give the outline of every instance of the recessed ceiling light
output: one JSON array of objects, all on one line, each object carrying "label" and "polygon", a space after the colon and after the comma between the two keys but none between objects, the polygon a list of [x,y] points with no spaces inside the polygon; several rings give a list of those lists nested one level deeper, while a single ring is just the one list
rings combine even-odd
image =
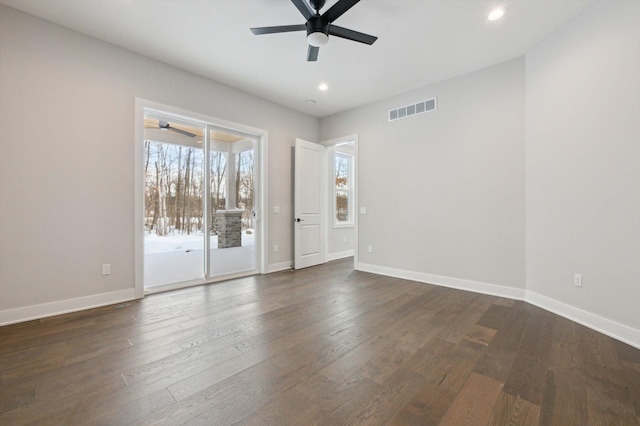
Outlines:
[{"label": "recessed ceiling light", "polygon": [[498,9],[494,9],[488,16],[487,19],[491,21],[494,21],[499,19],[503,17],[505,13],[505,10],[502,8],[496,8]]},{"label": "recessed ceiling light", "polygon": [[318,88],[320,91],[324,91],[328,90],[328,85],[324,83],[321,83],[318,87]]}]

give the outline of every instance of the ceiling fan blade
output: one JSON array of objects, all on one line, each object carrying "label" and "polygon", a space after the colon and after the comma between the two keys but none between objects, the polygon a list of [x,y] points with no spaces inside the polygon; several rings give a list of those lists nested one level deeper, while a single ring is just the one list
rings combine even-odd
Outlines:
[{"label": "ceiling fan blade", "polygon": [[170,130],[184,135],[192,138],[196,136],[196,134],[183,130],[178,128],[172,127],[166,127]]},{"label": "ceiling fan blade", "polygon": [[328,22],[333,22],[346,12],[361,0],[340,0],[336,3],[322,15]]},{"label": "ceiling fan blade", "polygon": [[366,44],[371,45],[379,38],[374,36],[373,36],[345,28],[333,25],[330,25],[329,30],[329,34],[346,39]]},{"label": "ceiling fan blade", "polygon": [[314,13],[310,8],[305,0],[291,0],[293,4],[297,7],[306,20],[309,20],[313,15],[314,17]]},{"label": "ceiling fan blade", "polygon": [[298,25],[274,26],[268,27],[250,28],[254,35],[261,35],[268,34],[289,32],[300,31],[306,30],[306,24],[300,24]]},{"label": "ceiling fan blade", "polygon": [[307,61],[317,61],[319,51],[319,47],[317,47],[309,45],[308,48],[308,52]]}]

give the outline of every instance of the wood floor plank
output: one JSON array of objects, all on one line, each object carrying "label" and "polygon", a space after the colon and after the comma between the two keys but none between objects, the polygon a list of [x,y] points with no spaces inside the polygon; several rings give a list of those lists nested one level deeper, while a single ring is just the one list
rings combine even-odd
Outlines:
[{"label": "wood floor plank", "polygon": [[512,306],[506,306],[495,304],[487,309],[482,316],[476,323],[477,325],[497,330],[501,329],[504,325],[507,317],[511,310]]},{"label": "wood floor plank", "polygon": [[501,392],[502,384],[498,381],[494,379],[474,373],[471,373],[465,384],[448,409],[440,423],[441,426],[453,425],[457,426],[466,425],[482,425],[486,424],[490,421],[492,413]]},{"label": "wood floor plank", "polygon": [[474,372],[490,377],[503,382],[506,380],[511,371],[514,362],[521,346],[527,320],[531,314],[531,310],[535,307],[518,302],[510,309],[487,348],[487,350],[483,355],[474,368]]},{"label": "wood floor plank", "polygon": [[479,295],[475,300],[464,309],[464,316],[459,313],[452,313],[446,331],[440,336],[444,339],[454,343],[458,343],[469,333],[472,328],[488,309],[493,304],[494,298],[489,296]]},{"label": "wood floor plank", "polygon": [[151,413],[155,413],[161,409],[165,409],[175,404],[175,400],[165,388],[158,391],[136,400],[122,402],[118,401],[108,403],[103,405],[99,403],[91,406],[91,410],[85,410],[83,414],[94,413],[90,419],[83,420],[84,424],[89,425],[100,425],[104,426],[115,425],[128,425],[141,419]]},{"label": "wood floor plank", "polygon": [[535,309],[527,320],[521,344],[517,355],[514,361],[510,372],[504,384],[504,392],[520,398],[539,406],[542,402],[542,396],[545,384],[545,373],[548,367],[550,349],[551,351],[554,318],[552,314],[540,309]]},{"label": "wood floor plank", "polygon": [[381,385],[357,373],[340,382],[328,382],[331,384],[322,392],[318,392],[318,389],[314,387],[312,381],[311,386],[306,386],[307,392],[307,397],[312,401],[317,401],[322,413],[318,420],[326,424],[336,424],[350,421],[353,413],[357,412],[358,408],[366,404],[380,392]]},{"label": "wood floor plank", "polygon": [[540,407],[522,399],[516,396],[501,392],[498,400],[494,408],[489,424],[491,426],[514,426],[518,425],[525,426],[534,426],[539,425]]},{"label": "wood floor plank", "polygon": [[[298,424],[313,424],[315,419],[321,419],[321,414],[320,401],[309,398],[306,393],[307,387],[312,386],[318,389],[327,389],[328,385],[328,381],[321,376],[317,375],[307,381],[297,385],[269,400],[265,397],[266,403],[261,403],[259,399],[256,399],[256,406],[258,406],[256,413],[266,424],[271,425]],[[254,384],[254,389],[258,394],[264,389]],[[327,392],[318,392],[325,395]]]},{"label": "wood floor plank", "polygon": [[205,345],[201,345],[194,348],[182,351],[154,362],[147,363],[140,367],[122,371],[123,377],[127,384],[131,384],[139,382],[145,378],[151,376],[158,374],[165,374],[170,371],[179,371],[183,373],[188,371],[193,374],[198,374],[198,372],[205,370],[211,365],[235,358],[241,353],[231,346]]},{"label": "wood floor plank", "polygon": [[456,345],[443,352],[435,355],[432,360],[432,366],[428,372],[423,373],[424,377],[428,380],[454,392],[459,392],[467,380],[482,353],[478,348],[465,345]]},{"label": "wood floor plank", "polygon": [[24,379],[17,379],[6,382],[7,386],[17,390],[36,386],[38,395],[38,401],[54,401],[63,397],[72,395],[76,393],[82,393],[84,389],[97,385],[115,375],[117,382],[121,381],[118,377],[124,369],[142,365],[149,363],[181,351],[179,347],[171,343],[159,346],[150,343],[140,347],[130,347],[120,351],[89,359],[60,369]]},{"label": "wood floor plank", "polygon": [[259,415],[255,414],[254,414],[249,417],[249,418],[242,422],[242,426],[268,426],[268,425]]},{"label": "wood floor plank", "polygon": [[7,381],[18,379],[23,380],[32,376],[36,376],[45,372],[57,369],[62,368],[66,365],[66,361],[64,355],[53,356],[49,355],[48,357],[42,357],[41,360],[33,362],[25,362],[25,364],[17,366],[9,370],[6,370],[0,373],[0,380]]},{"label": "wood floor plank", "polygon": [[4,385],[0,387],[0,414],[6,413],[15,410],[33,403],[36,399],[36,389],[32,388],[23,390],[10,389],[8,386]]},{"label": "wood floor plank", "polygon": [[633,369],[624,368],[622,372],[629,390],[629,394],[633,404],[633,406],[636,416],[640,421],[640,371]]},{"label": "wood floor plank", "polygon": [[[192,426],[199,425],[203,426],[243,424],[253,417],[253,413],[248,407],[256,406],[258,401],[263,397],[251,387],[246,391],[240,392],[233,395],[229,398],[186,421],[183,425],[188,425]],[[303,406],[297,408],[300,410],[309,410]]]},{"label": "wood floor plank", "polygon": [[163,407],[155,412],[150,414],[134,423],[139,426],[178,425],[184,423],[237,394],[242,392],[246,392],[250,387],[236,376],[231,377],[206,388],[190,397],[177,402],[169,407]]},{"label": "wood floor plank", "polygon": [[571,377],[568,373],[555,373],[551,370],[547,370],[543,400],[540,413],[540,419],[539,423],[542,425],[587,425],[587,413],[585,401],[587,400],[586,391],[583,385],[580,381],[576,383],[572,382]]},{"label": "wood floor plank", "polygon": [[383,383],[378,394],[363,405],[361,409],[354,412],[345,424],[384,424],[394,418],[397,413],[401,410],[405,402],[411,398],[424,385],[426,376],[435,369],[437,362],[437,355],[442,354],[454,348],[455,344],[434,337],[426,344],[420,347],[412,357],[408,359],[403,368],[399,369]]},{"label": "wood floor plank", "polygon": [[439,332],[443,328],[433,326],[430,321],[433,315],[428,305],[436,305],[442,302],[443,298],[431,293],[421,296],[422,303],[418,304],[415,311],[405,311],[405,317],[393,323],[383,331],[349,352],[320,371],[324,376],[337,381],[344,379],[356,371],[378,383],[383,382],[401,367],[403,363],[413,355],[421,345]]},{"label": "wood floor plank", "polygon": [[450,405],[451,405],[457,394],[437,384],[433,383],[427,382],[417,391],[407,403],[406,402],[388,424],[393,425],[435,425],[439,424]]},{"label": "wood floor plank", "polygon": [[626,362],[630,364],[636,364],[640,366],[640,351],[625,343],[612,339],[616,352],[620,360]]},{"label": "wood floor plank", "polygon": [[483,346],[487,347],[495,335],[496,331],[497,330],[486,327],[478,325],[472,326],[464,337],[467,341]]}]

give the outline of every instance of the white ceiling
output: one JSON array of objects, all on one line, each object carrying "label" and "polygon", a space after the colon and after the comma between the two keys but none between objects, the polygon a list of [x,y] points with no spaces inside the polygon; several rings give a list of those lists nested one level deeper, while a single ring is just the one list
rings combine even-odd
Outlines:
[{"label": "white ceiling", "polygon": [[[520,56],[541,40],[593,4],[592,0],[363,0],[336,21],[338,25],[380,37],[376,43],[370,46],[334,37],[320,49],[318,62],[306,62],[307,45],[304,32],[255,36],[250,32],[249,27],[302,24],[305,20],[289,0],[0,0],[1,3],[108,42],[317,117],[322,117]],[[486,15],[497,5],[506,7],[506,15],[499,21],[489,22]],[[329,90],[321,93],[317,88],[320,82],[327,82]],[[326,11],[337,0],[328,0],[322,11]],[[306,103],[310,99],[317,101],[313,105]]]}]

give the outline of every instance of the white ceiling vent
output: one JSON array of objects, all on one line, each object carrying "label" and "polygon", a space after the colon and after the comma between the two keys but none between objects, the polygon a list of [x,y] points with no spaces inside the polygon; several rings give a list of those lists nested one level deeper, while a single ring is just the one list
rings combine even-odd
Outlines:
[{"label": "white ceiling vent", "polygon": [[404,118],[427,112],[433,111],[437,109],[437,98],[434,98],[417,103],[390,110],[389,111],[389,121],[393,121]]}]

